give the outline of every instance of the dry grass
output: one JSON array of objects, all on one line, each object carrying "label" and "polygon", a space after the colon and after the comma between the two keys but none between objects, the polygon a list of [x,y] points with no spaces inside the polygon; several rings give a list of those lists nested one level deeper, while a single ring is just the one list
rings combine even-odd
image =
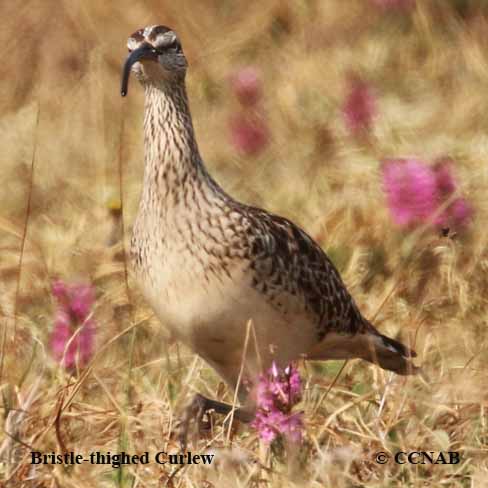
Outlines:
[{"label": "dry grass", "polygon": [[[488,220],[488,114],[486,103],[488,12],[479,1],[420,0],[413,15],[387,15],[374,11],[366,0],[290,2],[187,1],[89,2],[2,2],[1,44],[4,48],[0,120],[2,197],[0,208],[0,285],[2,430],[0,476],[11,486],[61,487],[148,486],[485,486],[488,478],[487,375]],[[192,445],[192,452],[216,451],[218,462],[213,468],[187,467],[178,471],[155,463],[115,470],[108,466],[30,466],[28,451],[88,453],[94,451],[158,452],[177,447],[170,434],[177,409],[193,389],[230,401],[232,396],[204,364],[178,345],[172,344],[130,283],[130,304],[125,286],[121,243],[107,245],[117,228],[106,203],[119,198],[118,161],[124,167],[123,196],[127,232],[135,214],[142,176],[142,93],[134,84],[127,101],[119,97],[119,73],[128,33],[151,22],[170,24],[180,33],[191,64],[189,90],[200,146],[212,172],[230,193],[294,219],[320,240],[338,266],[366,316],[374,317],[380,330],[413,341],[430,380],[397,377],[365,363],[349,362],[328,395],[324,395],[343,363],[304,364],[306,440],[293,463],[279,451],[265,453],[252,430],[240,427],[227,442],[227,427],[217,418],[210,433]],[[380,187],[379,159],[412,154],[427,158],[447,154],[455,158],[462,189],[477,211],[469,233],[450,240],[429,232],[412,236],[393,228]],[[55,365],[46,346],[52,325],[54,305],[49,282],[58,275],[68,280],[89,279],[97,286],[97,355],[89,368],[72,378]],[[239,159],[224,136],[234,104],[226,81],[231,68],[247,63],[261,67],[265,81],[266,111],[273,134],[273,144],[257,159]],[[352,68],[373,82],[380,96],[380,115],[370,144],[355,143],[345,132],[339,110],[344,93],[344,75]],[[455,465],[376,464],[376,451],[461,451],[462,463]],[[22,238],[29,201],[27,229]]]}]

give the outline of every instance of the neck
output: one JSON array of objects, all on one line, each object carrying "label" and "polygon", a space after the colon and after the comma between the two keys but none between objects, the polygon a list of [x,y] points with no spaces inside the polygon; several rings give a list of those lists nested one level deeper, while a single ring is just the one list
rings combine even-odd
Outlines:
[{"label": "neck", "polygon": [[151,189],[156,189],[159,195],[164,197],[162,203],[169,199],[179,202],[179,196],[183,193],[187,184],[196,179],[205,183],[209,177],[203,165],[196,142],[185,88],[184,80],[165,82],[158,86],[147,84],[145,88],[145,115],[144,120],[145,142],[145,160],[144,191],[153,193]]}]

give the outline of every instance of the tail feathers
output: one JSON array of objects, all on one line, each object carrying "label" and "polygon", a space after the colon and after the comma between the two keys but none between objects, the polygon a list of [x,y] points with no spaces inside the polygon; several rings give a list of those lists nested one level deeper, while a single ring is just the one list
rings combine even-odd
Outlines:
[{"label": "tail feathers", "polygon": [[422,373],[421,368],[415,366],[410,360],[416,356],[416,352],[397,341],[381,334],[369,323],[365,322],[362,331],[351,334],[342,334],[331,332],[307,354],[308,359],[313,360],[347,359],[360,358],[376,364],[384,369],[389,370],[401,375],[409,375],[418,373]]},{"label": "tail feathers", "polygon": [[409,358],[417,357],[417,353],[413,350],[407,347],[403,344],[396,340],[388,337],[384,335],[380,334],[380,337],[386,347],[390,349],[394,352],[400,353],[403,356]]},{"label": "tail feathers", "polygon": [[408,348],[400,342],[383,335],[375,331],[375,333],[369,333],[366,350],[363,359],[371,362],[377,364],[384,369],[389,370],[401,375],[408,375],[415,374],[420,372],[420,368],[416,367],[410,360],[417,356],[416,352]]}]

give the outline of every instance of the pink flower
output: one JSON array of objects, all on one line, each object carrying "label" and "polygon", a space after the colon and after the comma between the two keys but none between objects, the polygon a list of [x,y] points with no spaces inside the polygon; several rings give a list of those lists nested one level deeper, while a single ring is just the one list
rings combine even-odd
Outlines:
[{"label": "pink flower", "polygon": [[357,75],[353,73],[348,75],[348,91],[342,109],[345,124],[351,135],[355,137],[363,135],[372,130],[373,121],[377,114],[377,104],[375,95],[369,85]]},{"label": "pink flower", "polygon": [[401,227],[405,227],[423,223],[435,212],[438,197],[436,176],[430,167],[419,160],[413,159],[394,159],[384,162],[382,167],[383,181],[388,203],[394,222]]},{"label": "pink flower", "polygon": [[93,354],[94,347],[95,325],[91,315],[95,299],[94,290],[91,286],[83,284],[75,284],[71,285],[59,280],[53,283],[52,291],[58,302],[54,325],[50,340],[51,351],[54,358],[69,370],[73,369],[77,366],[82,367],[86,366]]},{"label": "pink flower", "polygon": [[266,147],[269,142],[269,130],[264,118],[260,113],[258,103],[262,96],[262,83],[260,75],[257,69],[251,66],[240,69],[233,73],[230,78],[232,90],[242,107],[241,111],[231,118],[229,122],[231,142],[240,154],[247,156],[256,156]]},{"label": "pink flower", "polygon": [[439,214],[439,208],[449,200],[457,189],[457,185],[452,172],[452,161],[445,158],[430,166],[417,159],[411,158],[409,159],[392,159],[384,162],[382,168],[384,189],[386,193],[387,203],[395,223],[402,227],[413,227],[431,222],[438,227],[447,227],[452,226],[458,228],[465,227],[471,219],[472,209],[468,202],[462,197],[457,198]]},{"label": "pink flower", "polygon": [[303,426],[302,416],[302,412],[287,414],[279,410],[272,410],[268,412],[258,411],[252,424],[259,432],[259,436],[265,443],[269,444],[275,440],[279,435],[283,435],[292,442],[297,443],[301,442]]},{"label": "pink flower", "polygon": [[80,284],[72,286],[71,291],[71,301],[70,305],[72,310],[75,315],[80,321],[84,321],[90,313],[92,307],[95,299],[94,292],[93,288],[87,285]]},{"label": "pink flower", "polygon": [[[463,228],[467,226],[471,220],[473,212],[472,208],[468,202],[462,197],[458,197],[437,217],[435,223],[440,226],[445,227]],[[453,173],[454,162],[449,158],[445,157],[437,160],[433,167],[436,177],[439,196],[439,205],[451,198],[452,194],[456,192],[458,186]]]},{"label": "pink flower", "polygon": [[369,0],[373,5],[386,10],[401,10],[405,11],[410,10],[414,8],[417,0]]},{"label": "pink flower", "polygon": [[437,160],[434,166],[434,170],[436,174],[437,181],[437,185],[440,192],[444,195],[449,195],[455,192],[457,185],[455,181],[452,173],[452,169],[453,163],[451,159],[447,158],[442,158]]},{"label": "pink flower", "polygon": [[463,228],[467,226],[471,221],[473,216],[473,209],[469,203],[463,198],[458,198],[449,206],[447,212],[448,218],[447,223],[444,224],[445,227],[451,225],[456,228]]},{"label": "pink flower", "polygon": [[52,285],[52,292],[55,297],[59,299],[63,299],[66,298],[67,294],[67,287],[65,283],[61,280],[56,280]]},{"label": "pink flower", "polygon": [[248,66],[240,69],[233,73],[230,78],[232,90],[240,103],[244,106],[255,106],[262,96],[262,80],[259,71],[254,67]]},{"label": "pink flower", "polygon": [[282,370],[274,363],[266,374],[260,376],[257,388],[257,406],[256,415],[252,425],[258,430],[260,438],[266,443],[270,443],[280,435],[284,435],[289,440],[296,443],[301,441],[303,425],[301,412],[295,413],[290,412],[294,405],[301,400],[301,380],[297,369],[291,365]]},{"label": "pink flower", "polygon": [[256,156],[269,144],[269,130],[263,118],[254,113],[247,113],[242,112],[231,119],[229,124],[230,128],[231,141],[235,148],[242,154],[246,156]]}]

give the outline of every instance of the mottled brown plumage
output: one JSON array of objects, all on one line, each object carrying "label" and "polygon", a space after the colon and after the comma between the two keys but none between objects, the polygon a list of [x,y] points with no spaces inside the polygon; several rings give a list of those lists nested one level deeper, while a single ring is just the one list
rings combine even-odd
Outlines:
[{"label": "mottled brown plumage", "polygon": [[[331,261],[313,239],[289,220],[237,201],[227,194],[207,172],[197,147],[185,87],[186,60],[175,33],[162,25],[141,30],[132,35],[128,43],[130,54],[124,69],[122,92],[127,93],[129,75],[131,68],[145,89],[145,169],[142,195],[131,244],[131,253],[135,275],[144,294],[163,324],[170,328],[174,335],[207,361],[221,375],[231,388],[235,388],[241,363],[247,321],[252,320],[257,342],[249,348],[244,371],[251,383],[262,367],[267,368],[273,360],[282,365],[299,358],[330,359],[362,358],[403,375],[417,370],[408,359],[416,354],[396,341],[382,335],[362,316]],[[239,392],[243,402],[246,394]]]}]

